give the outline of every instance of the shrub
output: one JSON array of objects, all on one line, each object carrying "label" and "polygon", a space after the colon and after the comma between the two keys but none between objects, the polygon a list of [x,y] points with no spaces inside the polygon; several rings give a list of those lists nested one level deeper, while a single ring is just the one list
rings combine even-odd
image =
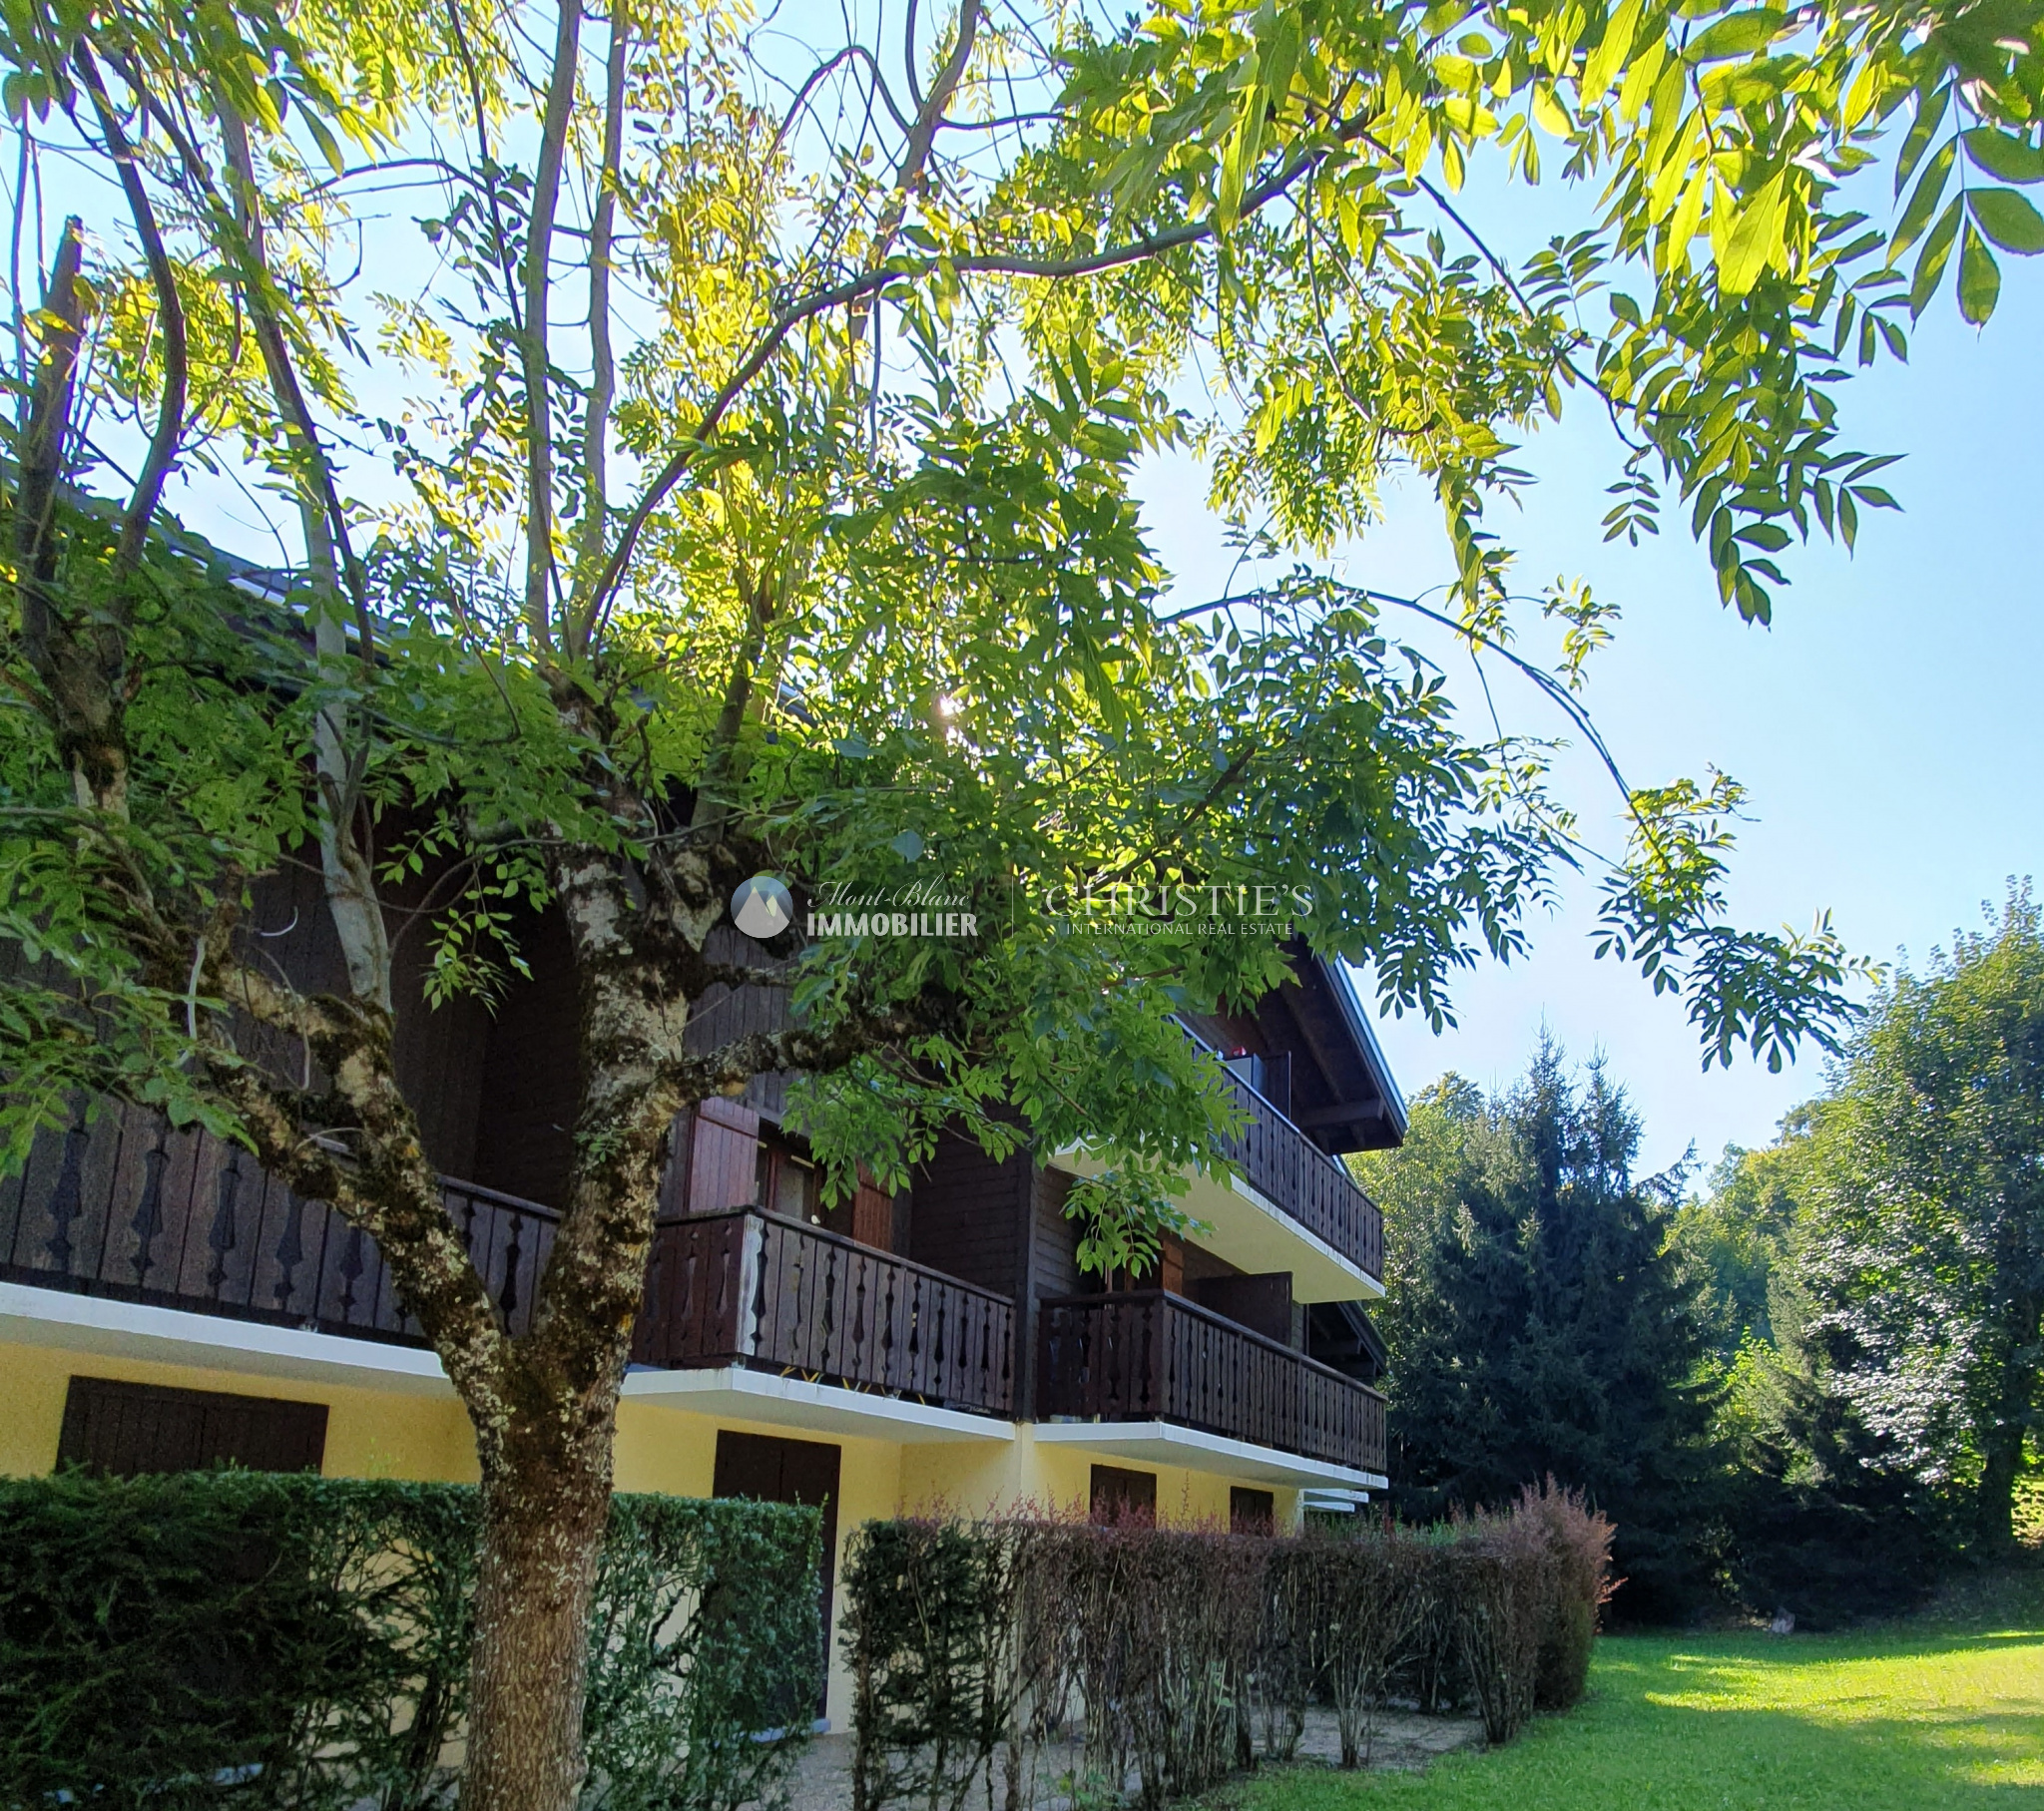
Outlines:
[{"label": "shrub", "polygon": [[1532,1715],[1536,1698],[1541,1647],[1556,1589],[1557,1569],[1543,1531],[1524,1515],[1481,1515],[1452,1524],[1453,1536],[1442,1548],[1438,1568],[1455,1649],[1491,1744],[1510,1740]]},{"label": "shrub", "polygon": [[1523,1487],[1515,1513],[1544,1534],[1553,1571],[1541,1640],[1535,1696],[1537,1708],[1557,1711],[1575,1705],[1584,1693],[1601,1610],[1617,1587],[1610,1563],[1615,1530],[1608,1519],[1589,1510],[1582,1491],[1561,1489],[1550,1474],[1543,1485]]},{"label": "shrub", "polygon": [[[459,1487],[224,1472],[109,1480],[81,1475],[0,1483],[0,1806],[8,1810],[68,1801],[178,1811],[235,1804],[316,1811],[370,1801],[385,1811],[410,1811],[448,1799],[465,1695],[477,1527],[475,1492]],[[776,1742],[753,1741],[765,1708],[813,1698],[818,1656],[815,1512],[770,1505],[618,1497],[598,1577],[587,1714],[592,1804],[618,1811],[721,1810],[771,1794],[807,1717]]]},{"label": "shrub", "polygon": [[1527,1492],[1510,1511],[1418,1532],[1371,1520],[1347,1536],[1316,1532],[1289,1541],[1138,1526],[1101,1527],[1028,1517],[869,1523],[852,1538],[842,1638],[854,1680],[854,1811],[912,1800],[938,1811],[960,1811],[981,1787],[992,1805],[999,1770],[1008,1811],[1036,1801],[1047,1768],[1064,1798],[1119,1798],[1132,1783],[1145,1804],[1207,1787],[1250,1758],[1258,1722],[1267,1754],[1289,1757],[1313,1699],[1335,1708],[1344,1766],[1363,1764],[1395,1675],[1417,1681],[1426,1706],[1473,1702],[1493,1742],[1510,1739],[1538,1706],[1561,1707],[1579,1697],[1598,1608],[1608,1594],[1610,1525],[1552,1486]]},{"label": "shrub", "polygon": [[1345,1540],[1309,1537],[1298,1546],[1317,1582],[1316,1612],[1312,1623],[1311,1676],[1336,1713],[1342,1767],[1367,1765],[1373,1743],[1376,1715],[1386,1696],[1391,1667],[1423,1624],[1436,1585],[1423,1539],[1387,1520],[1367,1526]]}]

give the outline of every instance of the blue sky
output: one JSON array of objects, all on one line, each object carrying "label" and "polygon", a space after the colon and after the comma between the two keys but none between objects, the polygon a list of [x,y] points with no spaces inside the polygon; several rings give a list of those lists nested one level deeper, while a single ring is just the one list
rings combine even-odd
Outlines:
[{"label": "blue sky", "polygon": [[[1724,768],[1751,789],[1730,891],[1738,918],[1752,926],[1805,925],[1823,907],[1854,952],[1917,962],[2003,897],[2008,875],[2044,874],[2044,615],[2037,608],[2043,561],[2044,270],[2008,258],[2000,310],[1983,333],[1963,326],[1946,295],[1924,316],[1906,368],[1886,362],[1839,393],[1851,445],[1907,455],[1882,478],[1904,507],[1863,521],[1855,558],[1822,543],[1784,558],[1792,581],[1770,629],[1749,627],[1719,608],[1707,560],[1678,523],[1637,549],[1600,542],[1605,486],[1617,473],[1608,426],[1583,406],[1529,443],[1521,462],[1540,476],[1520,512],[1500,511],[1491,525],[1523,553],[1516,578],[1528,591],[1565,572],[1625,608],[1616,644],[1597,661],[1588,702],[1633,784]],[[1645,1166],[1672,1164],[1692,1141],[1707,1162],[1728,1142],[1766,1143],[1782,1114],[1822,1085],[1821,1055],[1812,1051],[1778,1077],[1747,1059],[1707,1075],[1682,1009],[1589,949],[1591,884],[1575,884],[1558,915],[1536,921],[1530,960],[1475,970],[1455,990],[1459,1027],[1437,1038],[1417,1020],[1386,1020],[1380,1036],[1407,1094],[1449,1068],[1491,1087],[1516,1076],[1544,1021],[1577,1059],[1601,1049],[1645,1119]],[[1145,484],[1156,541],[1191,598],[1226,572],[1229,556],[1202,504],[1205,481],[1189,460],[1154,465]],[[1340,556],[1348,578],[1408,595],[1439,583],[1451,569],[1426,496],[1391,497],[1384,529]],[[1617,841],[1617,817],[1584,761],[1564,766],[1586,825]],[[1529,691],[1519,693],[1510,727],[1560,733]],[[1466,679],[1467,663],[1434,643],[1452,678]]]}]

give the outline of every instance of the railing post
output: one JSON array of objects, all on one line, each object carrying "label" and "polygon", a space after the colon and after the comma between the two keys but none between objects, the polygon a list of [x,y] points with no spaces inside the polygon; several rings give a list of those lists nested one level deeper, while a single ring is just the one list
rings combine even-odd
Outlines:
[{"label": "railing post", "polygon": [[748,1212],[742,1216],[743,1231],[739,1256],[738,1295],[739,1309],[733,1344],[740,1357],[752,1357],[758,1353],[765,1309],[764,1298],[766,1227],[763,1216]]}]

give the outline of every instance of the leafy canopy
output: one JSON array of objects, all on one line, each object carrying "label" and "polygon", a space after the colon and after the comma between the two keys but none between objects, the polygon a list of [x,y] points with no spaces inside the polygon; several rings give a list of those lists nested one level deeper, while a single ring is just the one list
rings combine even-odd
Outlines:
[{"label": "leafy canopy", "polygon": [[[583,856],[674,910],[662,987],[698,993],[710,905],[753,865],[786,873],[806,901],[941,881],[990,927],[973,948],[842,939],[783,957],[813,1082],[797,1111],[825,1152],[895,1176],[947,1118],[1118,1149],[1144,1198],[1222,1111],[1166,1019],[1183,1001],[1254,996],[1283,973],[1269,939],[1134,939],[1039,909],[1045,893],[1269,885],[1312,901],[1299,927],[1316,949],[1368,965],[1384,1003],[1444,1020],[1457,966],[1522,948],[1524,911],[1587,852],[1535,739],[1461,728],[1440,675],[1389,632],[1401,603],[1325,577],[1325,556],[1372,525],[1385,482],[1415,473],[1438,497],[1454,553],[1443,613],[1486,659],[1519,664],[1592,736],[1576,692],[1613,614],[1577,588],[1524,599],[1484,511],[1520,485],[1515,443],[1580,392],[1615,430],[1613,535],[1651,532],[1679,499],[1731,606],[1765,621],[1792,539],[1854,535],[1882,463],[1843,444],[1832,394],[1851,367],[1895,355],[1949,267],[1967,319],[1992,312],[2001,251],[2039,248],[2036,4],[1805,9],[1562,0],[1430,7],[1164,1],[1122,19],[976,0],[893,35],[818,12],[763,17],[726,0],[585,19],[582,9],[207,0],[195,7],[33,0],[0,21],[7,109],[33,180],[14,199],[35,245],[72,244],[38,197],[80,195],[84,271],[25,299],[16,381],[83,346],[54,540],[21,518],[0,751],[0,925],[61,972],[6,1004],[10,1148],[85,1086],[236,1124],[222,1078],[240,1059],[216,960],[256,877],[317,844],[336,902],[430,877],[428,997],[497,990],[519,966],[513,909],[559,895]],[[1846,967],[1832,934],[1749,934],[1726,923],[1723,888],[1735,783],[1628,789],[1633,843],[1604,869],[1603,946],[1685,1000],[1712,1062],[1748,1045],[1773,1063],[1841,1022]],[[1135,496],[1139,462],[1170,445],[1198,449],[1244,546],[1298,563],[1291,579],[1171,617]],[[1559,175],[1580,226],[1515,267],[1470,231],[1455,193],[1485,159],[1516,184]],[[165,529],[164,499],[256,517],[291,570],[258,604],[234,564]],[[40,618],[53,597],[61,643],[108,651],[96,703],[72,699]],[[1560,671],[1540,674],[1511,645],[1535,611],[1566,632]],[[686,1072],[698,1092],[788,1057],[784,1044]],[[372,930],[351,985],[388,994]]]}]

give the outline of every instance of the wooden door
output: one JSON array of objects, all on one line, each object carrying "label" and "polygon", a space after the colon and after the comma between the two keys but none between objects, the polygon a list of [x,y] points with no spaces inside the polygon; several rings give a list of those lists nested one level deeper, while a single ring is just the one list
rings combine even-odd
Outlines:
[{"label": "wooden door", "polygon": [[821,1534],[819,1558],[823,1672],[815,1714],[823,1717],[827,1680],[836,1544],[841,1451],[836,1445],[719,1430],[713,1490],[717,1498],[737,1497],[814,1507],[821,1511]]}]

